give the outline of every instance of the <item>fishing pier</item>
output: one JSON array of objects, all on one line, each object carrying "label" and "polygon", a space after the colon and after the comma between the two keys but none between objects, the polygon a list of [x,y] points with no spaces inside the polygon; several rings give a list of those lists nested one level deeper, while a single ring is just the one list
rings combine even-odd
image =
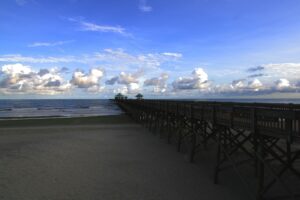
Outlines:
[{"label": "fishing pier", "polygon": [[142,124],[154,133],[157,133],[169,143],[176,145],[177,151],[186,153],[190,162],[194,162],[197,158],[201,164],[201,158],[197,155],[204,149],[212,149],[215,153],[215,167],[212,171],[214,174],[214,183],[219,183],[222,179],[222,173],[226,170],[233,170],[240,180],[244,187],[248,197],[257,200],[274,198],[279,199],[300,199],[300,105],[288,104],[244,103],[216,102],[206,101],[185,101],[163,100],[137,100],[121,99],[116,102],[127,114],[137,122]]}]

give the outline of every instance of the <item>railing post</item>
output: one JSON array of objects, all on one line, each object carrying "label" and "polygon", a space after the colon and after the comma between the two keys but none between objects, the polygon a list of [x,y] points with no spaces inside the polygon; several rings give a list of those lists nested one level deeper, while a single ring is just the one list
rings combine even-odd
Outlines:
[{"label": "railing post", "polygon": [[176,110],[178,117],[178,127],[179,125],[178,130],[178,136],[177,147],[177,151],[180,152],[182,139],[182,125],[183,121],[182,123],[182,117],[181,119],[179,108],[180,110],[179,105],[179,103],[177,103],[177,112]]},{"label": "railing post", "polygon": [[191,128],[191,149],[189,161],[192,162],[194,161],[195,152],[196,148],[196,144],[197,140],[196,136],[195,123],[194,115],[194,111],[193,102],[190,106],[190,112]]},{"label": "railing post", "polygon": [[167,143],[170,144],[171,133],[170,130],[170,112],[169,107],[169,103],[167,100],[166,104],[167,103],[166,107],[168,108],[166,108],[167,112],[167,117],[166,115],[167,119]]},{"label": "railing post", "polygon": [[264,162],[265,157],[264,136],[258,132],[257,127],[257,111],[260,110],[254,107],[255,108],[252,108],[252,128],[254,140],[254,147],[256,163],[257,179],[257,187],[256,198],[257,200],[261,200],[263,197],[264,184],[265,180],[264,181],[265,173],[265,167]]}]

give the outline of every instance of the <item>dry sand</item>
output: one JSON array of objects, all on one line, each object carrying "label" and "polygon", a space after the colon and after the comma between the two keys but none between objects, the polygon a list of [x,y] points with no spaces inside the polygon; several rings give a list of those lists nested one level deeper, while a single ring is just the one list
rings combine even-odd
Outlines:
[{"label": "dry sand", "polygon": [[116,199],[127,200],[209,200],[213,199],[228,200],[243,199],[234,191],[223,185],[214,185],[212,180],[211,171],[203,170],[196,165],[186,162],[182,155],[176,152],[174,146],[166,144],[139,125],[132,123],[127,123],[120,125],[112,124],[65,126],[0,128],[0,199],[15,200],[108,200]]}]

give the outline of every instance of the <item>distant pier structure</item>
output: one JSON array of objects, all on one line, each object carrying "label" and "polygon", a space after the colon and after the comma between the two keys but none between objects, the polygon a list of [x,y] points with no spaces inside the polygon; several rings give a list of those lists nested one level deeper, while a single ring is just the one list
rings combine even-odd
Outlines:
[{"label": "distant pier structure", "polygon": [[300,199],[300,105],[288,104],[246,103],[241,103],[198,101],[148,100],[142,99],[136,100],[122,99],[118,99],[117,102],[120,107],[135,120],[147,127],[154,133],[158,133],[170,143],[176,144],[177,150],[183,151],[188,154],[190,162],[194,162],[196,158],[201,160],[197,155],[201,150],[213,148],[215,155],[214,182],[217,183],[222,179],[222,172],[228,169],[233,169],[235,173],[240,179],[250,199]]}]

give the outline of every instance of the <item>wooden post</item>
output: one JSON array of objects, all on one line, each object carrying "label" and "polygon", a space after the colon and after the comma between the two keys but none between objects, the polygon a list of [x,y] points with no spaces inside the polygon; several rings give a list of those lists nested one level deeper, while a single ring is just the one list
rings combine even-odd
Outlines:
[{"label": "wooden post", "polygon": [[191,110],[190,111],[191,128],[191,148],[189,161],[192,162],[194,162],[194,159],[196,147],[197,138],[196,137],[195,125],[194,112],[193,104],[191,104],[190,107]]}]

